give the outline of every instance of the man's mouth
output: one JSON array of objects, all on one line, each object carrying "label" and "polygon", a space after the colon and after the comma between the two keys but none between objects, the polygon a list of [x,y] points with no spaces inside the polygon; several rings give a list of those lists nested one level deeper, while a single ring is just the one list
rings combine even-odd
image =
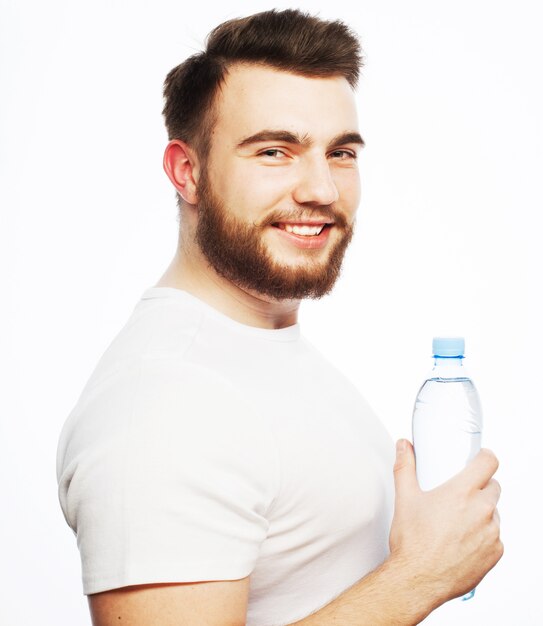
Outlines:
[{"label": "man's mouth", "polygon": [[322,232],[324,228],[329,228],[334,224],[328,223],[311,223],[313,224],[301,223],[297,224],[293,223],[285,223],[280,222],[272,224],[273,226],[292,234],[308,237],[318,236]]}]

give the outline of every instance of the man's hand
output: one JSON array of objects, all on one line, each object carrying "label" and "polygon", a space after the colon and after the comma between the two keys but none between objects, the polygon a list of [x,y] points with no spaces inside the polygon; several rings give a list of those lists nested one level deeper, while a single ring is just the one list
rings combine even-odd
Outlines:
[{"label": "man's hand", "polygon": [[446,601],[464,594],[475,588],[489,570],[496,564],[503,554],[503,545],[500,539],[500,522],[496,507],[500,494],[500,484],[492,478],[498,467],[498,460],[490,450],[483,448],[462,471],[445,483],[429,491],[422,491],[417,482],[413,446],[406,440],[399,440],[394,472],[396,494],[394,515],[389,540],[391,553],[390,559],[402,563],[411,574],[414,590],[421,590],[430,597],[435,597],[436,607]]},{"label": "man's hand", "polygon": [[412,626],[420,623],[431,612],[446,601],[471,591],[503,555],[503,546],[499,537],[499,519],[496,508],[500,493],[499,483],[492,478],[498,467],[498,461],[491,451],[484,449],[458,474],[442,485],[430,491],[421,491],[416,477],[414,452],[411,443],[401,439],[394,469],[396,495],[394,516],[389,538],[391,554],[382,564],[322,609],[295,624],[295,626],[321,626],[333,623],[339,626]]}]

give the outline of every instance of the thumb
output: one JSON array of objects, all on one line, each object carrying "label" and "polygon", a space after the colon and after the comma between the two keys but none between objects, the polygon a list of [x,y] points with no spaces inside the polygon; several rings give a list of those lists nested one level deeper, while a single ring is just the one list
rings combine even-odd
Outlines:
[{"label": "thumb", "polygon": [[394,477],[396,496],[396,500],[402,497],[404,493],[416,490],[420,490],[417,479],[416,474],[415,458],[412,444],[407,439],[399,439],[396,444],[396,459],[394,467]]}]

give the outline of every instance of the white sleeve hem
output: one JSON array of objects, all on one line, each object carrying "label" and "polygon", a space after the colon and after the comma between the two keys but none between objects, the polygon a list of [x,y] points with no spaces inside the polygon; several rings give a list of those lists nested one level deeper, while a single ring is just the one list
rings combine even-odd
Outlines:
[{"label": "white sleeve hem", "polygon": [[211,562],[200,561],[190,563],[157,565],[151,568],[146,564],[140,569],[134,568],[129,572],[124,572],[108,576],[83,576],[83,595],[89,595],[135,585],[171,583],[183,583],[228,580],[237,580],[247,577],[253,569],[253,564],[248,563],[242,564],[219,564],[215,561]]}]

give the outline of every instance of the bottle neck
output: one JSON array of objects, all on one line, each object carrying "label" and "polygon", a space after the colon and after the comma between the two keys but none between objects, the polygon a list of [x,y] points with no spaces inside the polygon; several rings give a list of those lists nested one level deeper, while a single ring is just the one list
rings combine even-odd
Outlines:
[{"label": "bottle neck", "polygon": [[468,376],[463,365],[463,357],[460,356],[456,357],[444,357],[434,356],[434,365],[431,374],[431,378],[441,378],[445,379],[456,378],[467,378]]}]

